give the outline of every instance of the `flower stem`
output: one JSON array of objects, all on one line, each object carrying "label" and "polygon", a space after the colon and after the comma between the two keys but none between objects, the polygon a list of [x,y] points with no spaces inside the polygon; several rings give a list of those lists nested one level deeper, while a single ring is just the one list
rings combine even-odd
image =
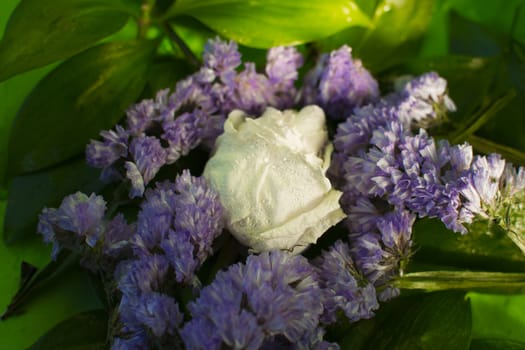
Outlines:
[{"label": "flower stem", "polygon": [[510,89],[503,95],[494,101],[488,106],[486,106],[482,112],[473,116],[473,120],[468,121],[466,125],[459,129],[451,138],[453,143],[456,144],[462,142],[466,140],[484,125],[492,118],[503,108],[516,96],[516,92],[514,89]]},{"label": "flower stem", "polygon": [[478,271],[426,271],[405,274],[393,281],[393,286],[403,289],[434,291],[451,290],[463,290],[510,294],[525,293],[525,273],[482,272]]},{"label": "flower stem", "polygon": [[140,17],[138,20],[138,35],[137,33],[138,38],[146,38],[147,32],[151,24],[151,13],[153,8],[155,4],[155,0],[143,0],[140,9]]},{"label": "flower stem", "polygon": [[478,151],[483,153],[487,153],[495,152],[500,154],[507,160],[514,164],[518,164],[522,165],[525,164],[525,153],[518,150],[514,148],[497,143],[483,138],[476,135],[470,135],[465,139]]},{"label": "flower stem", "polygon": [[200,65],[199,59],[195,55],[182,39],[179,36],[174,30],[169,23],[165,22],[162,25],[162,27],[168,36],[170,40],[178,46],[191,64],[196,67],[199,67]]}]

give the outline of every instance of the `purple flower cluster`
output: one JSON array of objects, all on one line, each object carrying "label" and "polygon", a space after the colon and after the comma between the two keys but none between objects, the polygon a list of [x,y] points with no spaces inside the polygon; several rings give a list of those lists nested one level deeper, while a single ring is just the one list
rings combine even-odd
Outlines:
[{"label": "purple flower cluster", "polygon": [[[95,270],[99,268],[110,269],[111,265],[110,260],[114,260],[123,255],[123,251],[129,248],[128,240],[134,233],[133,225],[128,225],[122,215],[118,215],[110,221],[105,220],[106,203],[102,197],[94,194],[88,195],[78,192],[64,198],[59,208],[44,208],[40,215],[37,230],[43,237],[44,242],[53,244],[51,256],[54,260],[63,248],[80,252],[82,256],[82,262],[85,267]],[[101,252],[98,256],[95,251]]]},{"label": "purple flower cluster", "polygon": [[172,294],[183,285],[198,286],[198,280],[194,273],[212,252],[212,242],[223,230],[223,210],[218,200],[217,194],[209,188],[203,178],[192,177],[188,171],[183,171],[174,182],[157,183],[156,188],[147,190],[136,225],[136,233],[131,239],[133,250],[137,259],[123,261],[116,270],[115,275],[122,298],[118,309],[122,326],[113,345],[113,349],[123,349],[127,347],[149,348],[154,340],[173,346],[178,340],[178,333],[183,317]]},{"label": "purple flower cluster", "polygon": [[302,92],[302,101],[304,105],[313,104],[319,105],[329,117],[335,120],[344,120],[351,114],[354,108],[365,105],[378,99],[379,95],[379,90],[377,82],[372,76],[363,66],[360,60],[353,60],[351,53],[351,49],[345,45],[343,47],[330,53],[321,56],[316,66],[306,75]]},{"label": "purple flower cluster", "polygon": [[411,255],[411,239],[412,225],[417,214],[421,217],[438,217],[451,229],[464,232],[460,213],[461,192],[467,185],[468,170],[472,159],[472,149],[467,146],[452,146],[443,141],[437,144],[422,128],[416,133],[412,133],[412,127],[437,115],[436,109],[443,104],[452,109],[453,104],[446,94],[446,82],[434,73],[429,73],[405,83],[399,91],[366,106],[355,108],[347,119],[339,124],[334,140],[335,152],[330,172],[335,183],[343,190],[342,207],[348,215],[347,222],[351,243],[350,254],[359,270],[379,290],[378,299],[385,300],[397,295],[398,291],[389,287],[389,281],[402,273]]},{"label": "purple flower cluster", "polygon": [[398,114],[400,119],[407,128],[428,128],[441,123],[445,120],[448,112],[457,110],[453,100],[447,94],[447,81],[434,72],[429,72],[413,79],[406,81],[399,79],[397,83],[397,91],[392,97],[398,100]]},{"label": "purple flower cluster", "polygon": [[376,290],[373,284],[368,281],[359,271],[355,265],[352,259],[350,250],[347,244],[339,240],[327,251],[314,261],[317,268],[323,295],[324,314],[322,316],[322,321],[327,324],[334,323],[337,319],[337,311],[342,310],[348,319],[353,322],[363,319],[367,319],[373,317],[374,313],[379,307],[376,295]]},{"label": "purple flower cluster", "polygon": [[137,222],[137,233],[132,239],[135,254],[140,257],[156,254],[160,249],[165,253],[175,272],[175,278],[177,282],[189,283],[193,281],[195,271],[212,252],[212,244],[214,240],[222,231],[224,224],[223,209],[219,201],[217,193],[210,188],[203,177],[192,177],[186,169],[174,182],[157,183],[156,188],[147,190]]},{"label": "purple flower cluster", "polygon": [[[372,104],[358,108],[343,122],[339,124],[334,140],[335,152],[330,171],[334,181],[343,191],[342,206],[348,215],[347,223],[350,233],[351,253],[356,265],[375,286],[383,290],[379,295],[379,300],[385,300],[398,292],[388,287],[388,281],[395,276],[401,274],[411,254],[411,227],[416,217],[439,218],[451,231],[467,233],[466,224],[470,224],[476,217],[495,217],[503,198],[524,188],[523,171],[506,165],[499,155],[474,156],[471,145],[451,145],[445,140],[437,141],[419,126],[431,126],[443,120],[447,112],[455,110],[454,104],[446,93],[446,81],[435,73],[431,72],[404,82],[399,90]],[[507,183],[516,190],[505,189]]]},{"label": "purple flower cluster", "polygon": [[100,132],[101,140],[94,140],[86,147],[86,157],[89,165],[103,169],[101,177],[107,181],[127,181],[131,184],[130,197],[141,197],[149,184],[162,166],[173,163],[201,144],[211,149],[217,136],[222,133],[225,118],[233,109],[239,109],[257,117],[269,106],[284,109],[295,107],[299,102],[303,105],[316,103],[323,107],[328,115],[335,119],[340,120],[348,116],[354,108],[376,100],[379,94],[377,83],[359,60],[352,59],[350,48],[345,46],[329,55],[322,56],[316,67],[308,73],[302,91],[297,91],[295,83],[298,78],[298,70],[304,62],[301,55],[294,47],[276,47],[268,50],[265,74],[258,73],[253,63],[244,63],[244,70],[238,71],[241,64],[241,56],[234,42],[226,42],[216,39],[207,43],[203,56],[203,65],[199,71],[176,84],[174,91],[170,93],[168,89],[159,91],[155,99],[147,99],[127,109],[126,127],[118,125],[112,130]]},{"label": "purple flower cluster", "polygon": [[122,326],[113,342],[112,349],[148,349],[155,343],[177,344],[178,327],[183,322],[183,316],[175,299],[168,294],[172,289],[173,272],[167,258],[162,255],[152,255],[136,260],[128,260],[123,262],[118,266],[115,274],[119,290],[123,294],[118,307],[119,315],[119,320]]},{"label": "purple flower cluster", "polygon": [[498,218],[504,218],[508,206],[512,206],[513,203],[525,188],[525,170],[523,167],[515,168],[512,164],[508,163],[498,154],[490,154],[486,156],[476,156],[472,163],[467,181],[467,186],[461,193],[463,200],[461,212],[462,217],[465,222],[471,223],[475,217],[479,217],[491,219]]},{"label": "purple flower cluster", "polygon": [[209,42],[203,55],[203,66],[199,71],[178,83],[171,94],[168,89],[160,91],[155,98],[142,101],[128,109],[125,127],[119,125],[113,130],[101,132],[102,140],[94,140],[87,146],[86,153],[88,164],[94,167],[103,168],[102,179],[109,181],[127,180],[131,183],[130,197],[141,197],[149,184],[162,166],[173,163],[201,144],[211,147],[217,137],[222,131],[223,124],[228,113],[237,108],[259,116],[267,106],[282,108],[290,108],[295,105],[296,93],[294,84],[298,76],[297,70],[302,64],[302,57],[295,48],[276,47],[268,51],[267,75],[257,73],[254,63],[246,63],[243,71],[236,72],[241,63],[241,57],[234,42],[224,42],[217,39]]},{"label": "purple flower cluster", "polygon": [[52,257],[55,258],[63,245],[68,248],[78,246],[85,244],[90,247],[94,247],[100,237],[103,230],[103,224],[104,214],[106,210],[106,203],[102,197],[91,194],[89,197],[81,192],[77,192],[64,198],[59,208],[44,208],[39,218],[38,230],[43,236],[44,242],[53,244]]},{"label": "purple flower cluster", "polygon": [[350,234],[350,239],[352,243],[351,254],[354,258],[357,266],[371,283],[378,289],[378,300],[385,301],[398,295],[399,291],[389,286],[391,279],[402,274],[412,253],[411,250],[412,243],[411,239],[412,225],[415,219],[415,216],[406,211],[393,211],[375,219],[375,227],[367,232],[358,232]]},{"label": "purple flower cluster", "polygon": [[[101,196],[77,193],[65,198],[59,208],[45,208],[41,214],[38,229],[46,242],[53,244],[53,259],[61,249],[79,250],[86,266],[113,276],[110,286],[116,291],[110,297],[118,301],[112,332],[112,349],[186,348],[191,349],[289,349],[338,349],[338,345],[323,340],[325,329],[344,315],[351,322],[373,317],[381,302],[398,295],[400,291],[391,286],[392,279],[403,274],[412,255],[412,227],[417,217],[439,218],[450,230],[466,234],[468,225],[478,217],[492,219],[499,216],[525,188],[525,170],[507,163],[498,155],[474,156],[471,145],[451,145],[446,141],[433,139],[425,129],[442,122],[456,107],[447,94],[447,82],[434,72],[399,81],[393,93],[380,98],[378,84],[347,46],[321,57],[316,66],[306,74],[303,86],[297,89],[295,84],[304,59],[295,48],[279,47],[269,50],[264,74],[257,72],[253,63],[245,63],[241,70],[241,56],[235,43],[217,39],[208,42],[203,55],[203,65],[198,72],[177,83],[173,91],[161,90],[154,99],[145,100],[128,109],[125,124],[100,133],[101,139],[93,141],[86,148],[87,163],[102,170],[102,179],[130,183],[130,198],[142,197],[136,221],[129,226],[122,213],[107,219],[106,203]],[[334,140],[335,151],[329,171],[332,181],[343,193],[341,204],[346,213],[347,241],[339,240],[311,261],[281,250],[252,255],[215,275],[211,283],[203,288],[197,275],[206,271],[201,267],[213,253],[213,244],[224,228],[224,213],[219,198],[202,177],[194,177],[185,169],[174,181],[155,182],[156,175],[163,166],[172,164],[200,145],[210,148],[220,133],[227,114],[238,108],[257,117],[269,106],[281,109],[319,104],[332,120],[340,121]]]},{"label": "purple flower cluster", "polygon": [[328,344],[319,339],[319,317],[323,311],[322,292],[314,269],[304,257],[291,255],[281,251],[274,251],[249,256],[244,264],[232,265],[227,271],[219,272],[213,283],[203,289],[198,299],[188,305],[192,318],[184,327],[181,333],[187,349],[220,349],[224,347],[239,349],[280,348],[328,348]]}]

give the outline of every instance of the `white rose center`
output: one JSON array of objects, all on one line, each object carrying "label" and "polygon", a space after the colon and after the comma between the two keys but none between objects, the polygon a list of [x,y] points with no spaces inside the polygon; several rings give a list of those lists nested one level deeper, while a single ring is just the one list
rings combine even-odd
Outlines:
[{"label": "white rose center", "polygon": [[328,142],[324,112],[318,106],[308,106],[297,112],[289,110],[282,112],[269,107],[259,119],[248,118],[242,111],[233,111],[225,122],[224,133],[217,139],[215,152],[205,167],[204,175],[212,187],[218,192],[227,217],[227,226],[231,233],[241,242],[257,252],[273,249],[284,249],[300,252],[309,244],[315,242],[330,226],[334,225],[345,217],[338,202],[342,192],[334,190],[325,175],[328,166],[332,147]]}]

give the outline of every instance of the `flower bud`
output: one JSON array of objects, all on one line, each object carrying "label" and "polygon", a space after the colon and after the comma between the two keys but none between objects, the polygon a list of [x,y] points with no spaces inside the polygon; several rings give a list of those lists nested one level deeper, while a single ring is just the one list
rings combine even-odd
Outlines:
[{"label": "flower bud", "polygon": [[329,165],[332,145],[328,143],[324,112],[319,107],[311,105],[304,108],[299,112],[288,110],[282,112],[269,107],[259,119],[251,119],[241,111],[235,110],[229,116],[224,125],[224,132],[217,140],[214,153],[206,165],[203,175],[219,194],[220,200],[225,210],[228,229],[238,240],[256,252],[278,249],[289,250],[299,254],[308,244],[313,243],[330,227],[342,220],[345,216],[339,205],[339,199],[342,193],[333,189],[325,173]]}]

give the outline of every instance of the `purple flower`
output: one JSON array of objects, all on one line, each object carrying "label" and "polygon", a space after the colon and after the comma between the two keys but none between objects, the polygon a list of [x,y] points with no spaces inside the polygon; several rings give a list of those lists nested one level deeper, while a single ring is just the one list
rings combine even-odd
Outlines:
[{"label": "purple flower", "polygon": [[[404,205],[422,217],[439,217],[449,229],[459,232],[465,233],[466,229],[462,224],[463,220],[460,213],[461,193],[466,189],[470,164],[472,159],[472,149],[467,145],[451,146],[445,141],[440,141],[438,145],[424,133],[420,132],[419,139],[407,138],[409,140],[416,141],[417,146],[407,144],[404,148],[404,159],[403,163],[406,171],[407,165],[411,161],[417,161],[419,165],[418,171],[407,178],[407,184],[411,189],[410,194],[405,197]],[[415,154],[411,158],[408,154]]]},{"label": "purple flower", "polygon": [[231,98],[235,107],[244,111],[249,114],[256,115],[261,115],[262,113],[268,105],[273,105],[274,99],[272,87],[267,77],[256,72],[254,63],[245,63],[245,69],[235,77],[235,89]]},{"label": "purple flower", "polygon": [[125,129],[118,125],[117,124],[115,130],[103,131],[100,134],[103,140],[104,141],[91,140],[91,141],[86,148],[86,160],[89,165],[93,167],[102,168],[108,167],[110,166],[119,159],[126,156],[128,152],[128,146],[129,134]]},{"label": "purple flower", "polygon": [[[340,348],[338,344],[329,342],[324,340],[325,331],[322,327],[318,327],[318,328],[308,333],[302,338],[293,345],[292,349],[301,350],[339,350]],[[284,344],[283,350],[290,348],[289,344]],[[269,347],[272,348],[277,348],[275,347]]]},{"label": "purple flower", "polygon": [[[412,243],[411,239],[412,227],[415,220],[415,216],[406,211],[395,211],[385,215],[382,220],[379,220],[377,226],[380,233],[382,242],[386,250],[398,258],[404,259],[410,257]],[[400,266],[400,273],[403,274],[403,266]]]},{"label": "purple flower", "polygon": [[106,208],[106,203],[103,198],[92,193],[89,197],[81,192],[78,192],[64,198],[59,208],[58,225],[61,229],[79,234],[80,236],[84,236],[87,244],[92,247],[96,244],[101,232],[101,225]]},{"label": "purple flower", "polygon": [[371,282],[376,283],[384,274],[382,263],[383,252],[381,244],[381,238],[379,233],[373,231],[373,232],[357,234],[350,234],[351,252],[353,259],[356,265],[365,275]]},{"label": "purple flower", "polygon": [[114,273],[122,296],[118,307],[120,326],[117,334],[122,334],[127,336],[146,333],[146,340],[153,336],[158,340],[166,336],[171,338],[178,333],[177,329],[184,319],[174,298],[164,293],[172,291],[171,273],[168,262],[162,255],[154,255],[150,257],[144,257],[138,260],[121,262]]},{"label": "purple flower", "polygon": [[470,223],[478,215],[482,217],[487,218],[493,215],[498,205],[501,196],[500,189],[502,178],[505,168],[505,161],[499,154],[491,154],[487,156],[476,156],[468,172],[468,176],[465,187],[461,189],[462,200],[460,217],[463,222]]},{"label": "purple flower", "polygon": [[200,73],[213,78],[211,80],[208,78],[210,82],[216,77],[214,76],[220,77],[221,81],[226,84],[230,84],[236,74],[235,70],[241,63],[241,55],[238,51],[238,46],[234,41],[224,42],[217,37],[213,40],[209,40],[205,47],[203,55],[203,70],[206,70]]},{"label": "purple flower", "polygon": [[389,122],[399,120],[396,114],[395,108],[382,102],[373,105],[371,104],[353,110],[355,111],[343,122],[338,125],[337,132],[334,138],[334,147],[337,152],[347,155],[351,154],[355,155],[367,150],[369,147],[370,140],[375,130],[379,127],[384,126]]},{"label": "purple flower", "polygon": [[181,115],[174,120],[165,122],[163,126],[164,133],[162,134],[162,138],[168,142],[166,163],[172,163],[179,159],[181,156],[185,156],[201,142],[200,124],[203,123],[204,117],[201,113],[196,112],[192,113],[185,113]]},{"label": "purple flower", "polygon": [[367,233],[377,230],[377,222],[386,213],[393,211],[394,207],[389,204],[385,199],[374,197],[370,197],[363,195],[355,196],[352,201],[348,201],[345,206],[348,212],[348,216],[346,220],[350,233]]},{"label": "purple flower", "polygon": [[190,113],[198,110],[201,111],[207,115],[211,115],[218,111],[219,107],[216,102],[217,97],[212,92],[211,85],[199,82],[196,75],[192,75],[178,82],[176,85],[175,91],[170,96],[170,101],[176,111],[176,115],[181,115],[185,113]]},{"label": "purple flower", "polygon": [[132,106],[126,112],[127,129],[132,135],[137,136],[144,134],[149,135],[156,132],[156,130],[163,121],[173,119],[175,109],[175,105],[170,101],[169,94],[169,89],[159,90],[156,96],[155,100],[149,99],[144,100],[139,103]]},{"label": "purple flower", "polygon": [[297,93],[296,89],[294,85],[298,77],[298,69],[303,65],[303,57],[297,50],[295,47],[286,47],[279,46],[270,49],[267,54],[266,74],[267,74],[269,81],[273,88],[276,101],[274,107],[282,109],[292,108],[296,101],[295,100]]},{"label": "purple flower", "polygon": [[436,142],[422,129],[415,135],[401,123],[398,112],[395,107],[389,106],[387,100],[382,100],[376,104],[356,109],[346,122],[340,124],[334,142],[337,153],[334,157],[337,161],[336,168],[340,173],[335,175],[337,182],[344,192],[343,201],[344,208],[351,218],[350,225],[352,232],[367,232],[362,228],[351,223],[365,220],[358,217],[360,212],[371,213],[370,208],[359,208],[364,202],[356,207],[356,200],[363,196],[379,199],[394,207],[409,209],[421,217],[437,217],[443,221],[448,228],[458,232],[467,232],[462,222],[468,222],[468,211],[461,209],[461,192],[465,192],[472,155],[472,149],[467,145],[451,146],[445,141]]},{"label": "purple flower", "polygon": [[[37,232],[43,235],[43,239],[44,243],[52,243],[52,249],[51,256],[54,261],[61,249],[61,244],[57,238],[57,234],[56,231],[60,228],[57,228],[58,218],[58,210],[54,208],[44,208],[39,216],[39,220],[37,228]],[[61,243],[64,244],[64,242]]]},{"label": "purple flower", "polygon": [[112,343],[111,350],[149,350],[151,347],[146,332],[143,330],[135,332],[131,334],[126,334],[125,337],[118,337],[114,338]]},{"label": "purple flower", "polygon": [[[377,287],[381,287],[388,286],[389,281],[395,276],[402,275],[407,263],[412,254],[411,250],[412,244],[411,238],[412,228],[415,216],[407,211],[397,211],[385,214],[382,218],[377,220],[377,232],[350,235],[352,244],[351,253],[357,266],[372,283]],[[380,300],[384,300],[384,296],[380,296]]]},{"label": "purple flower", "polygon": [[106,224],[104,233],[103,248],[103,252],[105,256],[116,258],[121,258],[121,255],[131,248],[130,240],[136,232],[135,225],[128,225],[122,213],[119,213],[110,221]]},{"label": "purple flower", "polygon": [[178,326],[182,323],[183,317],[175,300],[171,297],[163,293],[151,292],[135,298],[125,298],[121,299],[126,303],[125,307],[121,302],[120,308],[121,314],[121,321],[127,323],[130,321],[123,317],[127,313],[133,313],[132,319],[140,325],[144,326],[152,332],[154,336],[160,338],[165,335],[169,335],[173,336],[177,331]]},{"label": "purple flower", "polygon": [[160,248],[164,251],[174,269],[177,282],[194,283],[194,273],[212,252],[212,244],[215,238],[221,233],[224,224],[223,209],[219,201],[217,193],[208,186],[204,178],[192,177],[189,171],[185,170],[177,178],[174,183],[170,182],[157,183],[155,189],[146,190],[145,198],[138,216],[137,227],[137,234],[133,239],[135,252],[138,256],[149,255],[155,252]]},{"label": "purple flower", "polygon": [[207,183],[205,177],[192,177],[188,170],[184,170],[176,179],[174,188],[177,194],[177,200],[175,204],[176,218],[175,216],[174,227],[176,232],[189,232],[191,237],[192,242],[195,246],[194,251],[195,257],[202,263],[206,257],[211,254],[211,246],[213,241],[222,231],[224,224],[224,211],[218,197],[218,195]]},{"label": "purple flower", "polygon": [[[206,348],[217,349],[222,345],[239,348],[259,348],[265,339],[273,340],[275,336],[281,335],[291,344],[303,338],[310,332],[316,330],[322,310],[321,291],[317,283],[315,271],[304,257],[291,255],[280,250],[249,256],[245,264],[237,264],[230,267],[227,271],[219,272],[214,282],[203,289],[199,298],[188,306],[193,319],[184,326],[181,335],[187,347],[198,349]],[[205,331],[210,337],[197,337]]]},{"label": "purple flower", "polygon": [[344,45],[339,49],[321,57],[316,67],[306,75],[303,91],[303,103],[308,104],[315,103],[320,105],[324,109],[328,116],[336,120],[344,120],[351,114],[354,108],[365,105],[376,100],[379,96],[378,84],[368,71],[363,67],[361,61],[352,59],[351,50],[348,46]]},{"label": "purple flower", "polygon": [[171,229],[167,236],[161,241],[160,246],[168,258],[175,271],[175,278],[178,283],[186,283],[192,285],[198,284],[194,273],[202,262],[196,259],[194,253],[196,249],[195,243],[192,239],[191,233],[185,230],[175,232]]},{"label": "purple flower", "polygon": [[127,110],[126,127],[118,126],[114,130],[101,132],[102,141],[92,141],[86,148],[88,163],[94,167],[103,168],[101,178],[106,181],[121,181],[125,178],[131,182],[130,198],[141,197],[149,184],[162,166],[173,163],[200,145],[212,149],[217,137],[222,133],[227,114],[236,109],[241,109],[251,114],[260,115],[267,106],[290,107],[295,103],[297,94],[294,83],[298,75],[297,70],[302,64],[302,56],[293,48],[276,48],[269,51],[267,68],[268,76],[257,73],[253,63],[246,63],[244,70],[239,73],[236,71],[242,60],[236,43],[222,41],[218,38],[208,42],[203,55],[204,66],[196,73],[177,83],[172,93],[167,89],[159,91],[154,99],[146,99],[132,106]]},{"label": "purple flower", "polygon": [[164,290],[166,285],[170,283],[171,276],[169,267],[169,262],[164,255],[155,255],[142,257],[138,260],[124,261],[119,264],[115,271],[115,279],[122,294],[131,298],[133,298],[153,292],[159,292]]},{"label": "purple flower", "polygon": [[135,253],[139,256],[144,254],[149,255],[159,247],[161,242],[168,234],[172,227],[175,216],[176,198],[174,183],[165,181],[167,182],[157,183],[155,189],[148,189],[145,193],[145,198],[141,205],[141,209],[138,215],[137,226],[137,235],[133,237],[133,241]]},{"label": "purple flower", "polygon": [[505,160],[498,154],[491,154],[487,156],[477,156],[472,165],[472,175],[471,180],[483,203],[487,206],[493,206],[498,194],[500,179],[505,168]]},{"label": "purple flower", "polygon": [[390,181],[378,183],[378,179],[383,179],[388,176],[388,175],[379,168],[374,159],[368,159],[364,157],[348,157],[343,164],[343,171],[345,183],[343,190],[373,196],[382,196],[387,192],[387,188],[391,185]]},{"label": "purple flower", "polygon": [[133,186],[130,192],[130,197],[142,196],[145,186],[152,180],[159,170],[166,162],[167,155],[158,138],[153,137],[143,136],[132,140],[130,146],[130,154],[133,162],[126,162],[127,176]]},{"label": "purple flower", "polygon": [[130,198],[140,197],[144,194],[146,184],[145,183],[141,173],[136,164],[132,162],[128,161],[124,164],[126,171],[126,176],[128,180],[129,180],[131,184],[131,188],[129,194]]},{"label": "purple flower", "polygon": [[[213,283],[201,290],[201,295],[196,301],[187,305],[192,315],[192,320],[186,323],[181,332],[181,336],[187,348],[192,349],[219,349],[224,345],[233,348],[259,348],[264,339],[263,331],[257,321],[256,316],[241,306],[247,298],[243,293],[242,286],[243,268],[239,265],[233,265],[225,272],[218,272]],[[201,336],[206,333],[208,337]]]},{"label": "purple flower", "polygon": [[44,242],[53,244],[52,258],[55,259],[62,246],[71,249],[79,249],[81,244],[85,244],[89,247],[93,248],[100,239],[103,232],[103,221],[106,208],[106,203],[101,196],[97,196],[93,193],[89,197],[81,192],[76,193],[65,197],[58,209],[50,208],[44,208],[39,217],[38,232],[43,235]]},{"label": "purple flower", "polygon": [[338,310],[342,310],[350,321],[352,322],[373,317],[374,313],[379,307],[376,297],[376,293],[374,285],[368,282],[359,272],[355,266],[351,257],[349,246],[341,241],[337,241],[328,251],[323,252],[322,256],[314,262],[319,268],[320,284],[323,289],[324,299],[324,309],[323,322],[328,323],[332,323],[336,321],[336,314]]},{"label": "purple flower", "polygon": [[523,167],[515,168],[511,163],[506,163],[505,168],[500,180],[500,188],[502,197],[506,198],[510,198],[525,189],[525,170]]},{"label": "purple flower", "polygon": [[389,98],[398,99],[398,110],[400,119],[407,128],[413,127],[417,128],[422,127],[427,128],[439,123],[445,118],[447,112],[456,110],[456,106],[447,94],[447,81],[434,72],[428,72],[405,83],[400,82],[398,89],[398,95],[394,95]]}]

